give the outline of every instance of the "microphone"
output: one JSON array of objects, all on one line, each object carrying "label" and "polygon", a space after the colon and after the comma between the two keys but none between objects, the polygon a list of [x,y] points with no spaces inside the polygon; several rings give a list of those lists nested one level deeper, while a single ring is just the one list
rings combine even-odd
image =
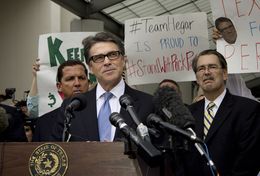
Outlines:
[{"label": "microphone", "polygon": [[148,128],[142,123],[141,123],[133,106],[133,101],[131,97],[129,95],[125,94],[119,98],[120,105],[121,105],[129,114],[137,126],[137,130],[136,128],[138,134],[143,140],[151,142],[149,135]]},{"label": "microphone", "polygon": [[176,132],[191,140],[192,141],[196,142],[203,143],[203,141],[197,137],[196,136],[196,135],[190,133],[174,125],[167,122],[165,122],[159,117],[155,114],[150,114],[147,118],[147,124],[150,126],[158,127],[162,129],[165,129],[171,133],[176,133]]},{"label": "microphone", "polygon": [[71,99],[70,103],[66,106],[65,111],[79,111],[85,108],[87,104],[87,102],[85,96],[82,94],[78,94],[76,95]]},{"label": "microphone", "polygon": [[6,112],[4,108],[0,107],[0,134],[5,131],[8,127],[9,125],[9,116]]},{"label": "microphone", "polygon": [[73,111],[79,111],[85,108],[87,104],[86,97],[85,98],[84,94],[77,94],[71,99],[69,104],[66,106],[64,114],[65,116],[64,122],[64,126],[62,136],[62,142],[69,141],[71,136],[71,134],[69,132],[70,127],[72,118],[74,118],[74,114]]},{"label": "microphone", "polygon": [[[175,89],[168,87],[159,87],[154,94],[153,103],[154,101],[155,109],[155,113],[159,115],[159,117],[163,119],[163,121],[165,121],[178,127],[182,129],[193,128],[195,125],[195,120],[188,109],[187,108],[183,103],[179,93],[176,92]],[[165,134],[165,138],[164,141],[166,141],[167,140],[171,142],[165,144],[165,142],[163,142],[163,146],[167,146],[167,144],[173,149],[176,150],[184,150],[188,151],[189,150],[189,146],[188,139],[184,139],[180,136],[174,135],[168,136],[168,134]]]},{"label": "microphone", "polygon": [[140,123],[139,119],[138,119],[137,115],[133,106],[133,101],[131,97],[129,95],[126,94],[122,95],[119,99],[119,100],[121,107],[122,107],[127,110],[131,117],[135,123],[135,124],[139,125]]},{"label": "microphone", "polygon": [[120,129],[120,130],[127,139],[129,139],[134,142],[134,144],[138,147],[137,150],[138,154],[148,163],[153,166],[159,163],[158,161],[161,159],[161,155],[162,155],[160,151],[154,147],[151,143],[141,139],[138,135],[136,135],[135,131],[127,125],[124,121],[122,117],[119,113],[115,112],[114,112],[110,115],[109,119],[111,123],[111,124]]},{"label": "microphone", "polygon": [[[187,108],[183,103],[181,98],[177,92],[172,88],[167,87],[163,87],[161,88],[157,88],[159,89],[155,92],[154,99],[155,108],[157,112],[157,113],[165,117],[166,117],[166,121],[181,128],[188,130],[186,131],[182,131],[184,136],[188,136],[188,138],[195,142],[194,145],[195,147],[201,155],[205,156],[206,160],[207,160],[210,167],[217,174],[217,170],[213,162],[210,158],[209,155],[204,149],[201,144],[206,145],[200,138],[196,137],[196,136],[195,132],[191,128],[195,126],[195,120],[190,112]],[[167,122],[161,122],[163,121],[159,118],[160,119],[156,119],[161,126]],[[167,124],[165,128],[169,128],[169,124]],[[181,132],[180,130],[177,132]]]},{"label": "microphone", "polygon": [[190,127],[193,128],[195,124],[195,120],[188,109],[184,104],[180,96],[173,88],[167,87],[160,87],[162,88],[158,88],[154,95],[154,99],[153,100],[155,107],[155,113],[159,115],[161,117],[165,117],[164,120],[181,128],[182,128],[186,129]]}]

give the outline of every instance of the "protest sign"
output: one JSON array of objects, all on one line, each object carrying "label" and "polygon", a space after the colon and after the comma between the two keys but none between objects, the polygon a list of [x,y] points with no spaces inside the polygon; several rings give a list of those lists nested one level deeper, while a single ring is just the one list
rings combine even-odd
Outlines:
[{"label": "protest sign", "polygon": [[217,40],[217,50],[224,55],[227,61],[228,65],[228,73],[241,73],[260,72],[260,9],[260,2],[253,0],[239,0],[241,1],[233,0],[211,0],[211,6],[213,14],[213,20],[219,19],[221,17],[229,18],[232,22],[234,27],[231,25],[225,27],[222,31],[223,37],[226,32],[229,36],[233,35],[231,31],[233,28],[233,32],[236,31],[236,38],[235,42],[228,42],[228,40],[224,38]]},{"label": "protest sign", "polygon": [[94,35],[96,32],[75,32],[71,33],[56,33],[40,35],[39,40],[38,58],[40,59],[39,64],[40,62],[40,70],[37,74],[37,80],[39,99],[39,116],[40,116],[48,112],[57,108],[61,105],[62,99],[61,95],[58,92],[56,86],[56,77],[57,69],[59,65],[68,60],[79,60],[85,63],[85,60],[83,52],[82,40],[86,37],[90,35]]},{"label": "protest sign", "polygon": [[176,81],[188,81],[195,80],[194,74],[191,67],[191,63],[196,54],[209,47],[208,40],[207,20],[206,15],[203,11],[202,13],[183,14],[175,15],[161,16],[140,18],[130,19],[125,22],[125,43],[127,59],[126,68],[126,74],[127,80],[130,85],[136,85],[153,83],[157,83],[166,78],[175,80]]}]

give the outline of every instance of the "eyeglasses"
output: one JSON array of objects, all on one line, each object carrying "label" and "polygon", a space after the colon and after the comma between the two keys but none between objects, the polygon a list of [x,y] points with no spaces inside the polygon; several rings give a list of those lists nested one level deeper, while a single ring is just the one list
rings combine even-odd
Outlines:
[{"label": "eyeglasses", "polygon": [[222,33],[225,33],[230,29],[234,27],[231,23],[230,25],[222,29],[220,29],[218,30]]},{"label": "eyeglasses", "polygon": [[205,73],[206,70],[210,72],[215,72],[217,70],[222,68],[222,67],[215,64],[211,64],[207,65],[203,65],[198,67],[197,68],[196,72],[199,73]]},{"label": "eyeglasses", "polygon": [[112,51],[108,53],[104,55],[104,54],[95,55],[90,57],[90,61],[91,60],[96,63],[100,63],[104,61],[105,60],[105,56],[106,57],[111,60],[113,60],[118,59],[120,55],[121,55],[123,54],[119,51]]}]

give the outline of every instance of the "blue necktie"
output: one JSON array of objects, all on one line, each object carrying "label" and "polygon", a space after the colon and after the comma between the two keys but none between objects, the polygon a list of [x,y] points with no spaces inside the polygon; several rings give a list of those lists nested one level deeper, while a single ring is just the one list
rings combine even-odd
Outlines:
[{"label": "blue necktie", "polygon": [[98,118],[98,122],[99,130],[100,141],[110,141],[111,135],[111,124],[109,120],[109,117],[111,113],[111,109],[109,103],[110,98],[114,95],[113,94],[109,92],[107,92],[103,94],[104,100],[104,102],[99,112]]}]

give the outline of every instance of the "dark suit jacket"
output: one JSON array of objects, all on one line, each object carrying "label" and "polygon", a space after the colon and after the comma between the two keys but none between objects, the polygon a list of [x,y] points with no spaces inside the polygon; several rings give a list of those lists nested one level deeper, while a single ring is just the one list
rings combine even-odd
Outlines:
[{"label": "dark suit jacket", "polygon": [[60,113],[61,108],[60,107],[56,109],[43,115],[37,119],[37,120],[34,133],[33,136],[33,142],[51,141],[55,140],[53,139],[51,133],[52,135],[53,126],[54,128],[56,121],[57,123],[57,118],[59,111]]},{"label": "dark suit jacket", "polygon": [[[221,176],[230,175],[257,175],[257,172],[260,168],[260,145],[259,140],[260,130],[260,105],[258,102],[242,97],[231,95],[228,90],[215,116],[205,141],[209,151],[211,158],[215,164]],[[189,167],[185,169],[190,173],[187,175],[211,175],[203,157],[199,155],[195,148],[194,150],[188,158]],[[203,138],[203,129],[204,107],[205,100],[202,100],[190,106],[190,110],[196,120],[196,126],[195,131],[198,137]]]},{"label": "dark suit jacket", "polygon": [[[75,118],[72,119],[70,128],[70,132],[72,136],[71,140],[78,141],[99,141],[98,123],[97,119],[96,104],[96,87],[88,92],[84,93],[87,102],[87,106],[83,110],[79,111],[75,111]],[[140,121],[145,123],[146,118],[152,111],[153,113],[154,107],[152,101],[152,96],[141,91],[135,90],[131,88],[126,84],[125,89],[125,94],[128,94],[134,100],[133,104],[137,113],[137,114],[140,119]],[[62,141],[62,133],[64,125],[63,126],[64,118],[64,113],[59,113],[59,122],[53,132],[53,137],[58,141]],[[121,108],[120,113],[128,125],[136,130],[136,125],[132,119],[129,115],[128,112]],[[114,140],[120,140],[122,137],[122,135],[117,128],[116,131]],[[63,112],[69,101],[65,100],[62,105],[62,109],[61,112]]]},{"label": "dark suit jacket", "polygon": [[24,121],[22,112],[20,112],[14,107],[9,106],[1,104],[0,105],[0,106],[4,108],[7,111],[5,112],[11,115],[11,116],[9,119],[9,125],[5,131],[0,134],[0,142],[5,142],[3,141],[10,142],[27,142],[27,139],[25,134],[24,125]]}]

